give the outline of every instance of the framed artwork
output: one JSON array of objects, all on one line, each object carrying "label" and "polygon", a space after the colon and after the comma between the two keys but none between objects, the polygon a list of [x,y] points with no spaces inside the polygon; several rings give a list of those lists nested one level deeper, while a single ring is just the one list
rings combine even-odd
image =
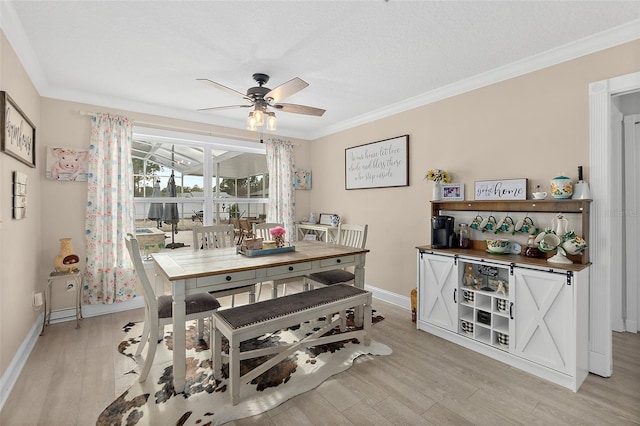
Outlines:
[{"label": "framed artwork", "polygon": [[87,171],[88,149],[83,149],[56,147],[49,147],[47,150],[47,158],[46,177],[49,179],[63,181],[87,181]]},{"label": "framed artwork", "polygon": [[307,190],[311,189],[311,169],[295,168],[294,175],[294,183],[293,185],[294,189]]},{"label": "framed artwork", "polygon": [[409,186],[409,134],[353,147],[345,149],[345,189],[362,189],[405,186]]},{"label": "framed artwork", "polygon": [[6,92],[0,91],[0,127],[2,128],[1,139],[1,151],[15,158],[31,167],[35,167],[36,163],[35,156],[36,147],[35,126],[15,103]]},{"label": "framed artwork", "polygon": [[508,180],[501,180],[479,181],[475,181],[474,196],[474,200],[525,200],[526,198],[527,179],[510,179]]},{"label": "framed artwork", "polygon": [[330,214],[325,213],[321,213],[319,217],[319,219],[318,223],[321,225],[332,225],[332,216],[336,215],[334,213]]},{"label": "framed artwork", "polygon": [[448,184],[442,184],[442,194],[443,200],[450,201],[459,201],[464,200],[464,184],[454,183]]},{"label": "framed artwork", "polygon": [[14,170],[13,175],[13,218],[18,220],[26,217],[27,209],[27,184],[28,176],[25,174]]}]

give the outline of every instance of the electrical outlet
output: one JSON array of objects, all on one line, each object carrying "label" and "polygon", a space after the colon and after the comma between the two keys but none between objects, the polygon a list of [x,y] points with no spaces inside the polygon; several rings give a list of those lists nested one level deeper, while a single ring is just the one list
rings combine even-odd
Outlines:
[{"label": "electrical outlet", "polygon": [[43,304],[43,294],[40,292],[34,292],[33,295],[33,304],[34,308],[40,308]]},{"label": "electrical outlet", "polygon": [[73,281],[67,281],[66,284],[65,289],[66,287],[66,291],[70,291],[74,290],[75,286],[75,282]]}]

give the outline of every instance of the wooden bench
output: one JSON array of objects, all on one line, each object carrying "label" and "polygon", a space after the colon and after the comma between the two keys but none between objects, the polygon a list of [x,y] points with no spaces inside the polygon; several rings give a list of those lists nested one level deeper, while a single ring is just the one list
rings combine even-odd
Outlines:
[{"label": "wooden bench", "polygon": [[[213,348],[213,369],[217,377],[221,377],[222,363],[221,338],[222,334],[229,340],[229,386],[232,404],[238,404],[240,386],[252,380],[300,349],[355,338],[362,338],[367,347],[370,343],[371,314],[371,293],[349,285],[340,284],[321,288],[215,312],[211,329],[215,332]],[[241,342],[308,321],[316,320],[324,316],[328,318],[326,325],[298,342],[284,345],[241,352],[239,347]],[[364,305],[364,309],[353,311],[363,311],[363,329],[325,336],[327,332],[339,324],[341,332],[346,329],[346,309]],[[278,354],[256,368],[240,377],[240,361],[272,354]],[[330,321],[330,316],[337,312],[341,313],[337,319]]]}]

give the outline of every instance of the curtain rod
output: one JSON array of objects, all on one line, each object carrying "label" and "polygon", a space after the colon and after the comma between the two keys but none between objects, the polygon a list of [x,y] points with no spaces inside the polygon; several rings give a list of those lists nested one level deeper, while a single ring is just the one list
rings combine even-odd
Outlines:
[{"label": "curtain rod", "polygon": [[[217,137],[223,137],[237,140],[254,142],[249,138],[230,134],[220,133],[175,126],[166,125],[135,120],[134,118],[134,123],[139,125],[151,127],[159,129],[181,131],[185,132],[196,133],[208,136]],[[99,113],[81,110],[80,113],[81,116],[87,116],[96,117]],[[255,141],[255,143],[263,143],[263,137],[260,137],[259,141]],[[297,144],[292,144],[295,146],[300,146]]]}]

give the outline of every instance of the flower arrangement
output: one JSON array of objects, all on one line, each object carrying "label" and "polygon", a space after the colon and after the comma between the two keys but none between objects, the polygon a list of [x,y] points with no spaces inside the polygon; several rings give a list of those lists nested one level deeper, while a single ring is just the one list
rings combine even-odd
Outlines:
[{"label": "flower arrangement", "polygon": [[276,247],[284,247],[284,233],[285,235],[286,231],[284,228],[280,226],[276,226],[276,227],[270,229],[269,231],[271,235],[274,239],[276,243]]},{"label": "flower arrangement", "polygon": [[272,237],[279,237],[283,236],[286,232],[286,231],[283,227],[277,226],[278,227],[271,228],[269,232]]},{"label": "flower arrangement", "polygon": [[433,181],[437,183],[449,183],[450,181],[450,177],[449,173],[443,170],[439,169],[431,169],[433,170],[428,170],[427,174],[425,176],[425,180]]}]

